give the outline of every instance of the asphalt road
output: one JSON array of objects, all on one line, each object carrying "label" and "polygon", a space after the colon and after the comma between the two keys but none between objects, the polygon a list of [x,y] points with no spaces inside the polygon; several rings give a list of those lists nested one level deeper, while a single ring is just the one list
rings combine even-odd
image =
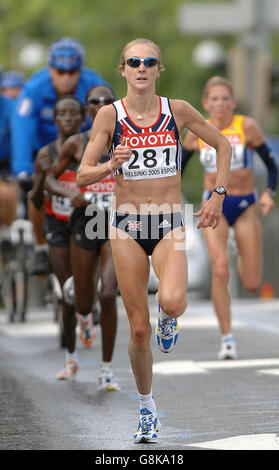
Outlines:
[{"label": "asphalt road", "polygon": [[[187,311],[180,320],[180,337],[174,353],[165,355],[157,350],[153,336],[152,341],[154,364],[153,391],[162,426],[157,444],[134,444],[132,437],[137,425],[139,408],[135,385],[127,354],[129,329],[122,302],[119,296],[119,315],[118,332],[114,356],[114,372],[122,389],[117,392],[102,392],[98,390],[98,375],[101,357],[100,342],[100,329],[97,325],[97,338],[91,350],[86,350],[78,343],[80,368],[75,382],[60,382],[55,379],[56,372],[62,368],[64,360],[64,350],[60,348],[58,340],[58,326],[54,323],[51,310],[34,308],[28,313],[26,323],[7,324],[4,311],[0,309],[0,394],[1,398],[0,417],[0,450],[88,450],[148,451],[225,450],[279,450],[279,407],[278,395],[279,373],[279,299],[265,301],[257,299],[233,300],[233,326],[238,346],[238,359],[234,361],[218,361],[216,357],[220,344],[220,336],[211,303],[207,301],[190,300]],[[150,308],[153,327],[156,320],[155,299],[150,295]]]}]

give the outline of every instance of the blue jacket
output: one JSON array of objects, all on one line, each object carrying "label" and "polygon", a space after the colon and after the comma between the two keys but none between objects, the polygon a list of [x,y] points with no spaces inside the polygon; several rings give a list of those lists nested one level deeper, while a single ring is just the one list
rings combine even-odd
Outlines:
[{"label": "blue jacket", "polygon": [[11,155],[11,137],[10,126],[11,116],[15,105],[15,101],[0,94],[0,172],[1,170],[1,162],[3,166],[3,164],[7,162],[7,168],[9,163]]},{"label": "blue jacket", "polygon": [[[57,138],[57,129],[54,120],[54,108],[57,97],[57,94],[51,82],[50,71],[48,66],[34,73],[26,83],[21,93],[18,98],[16,109],[12,121],[12,167],[13,173],[17,175],[23,171],[30,175],[34,172],[34,156],[39,149]],[[80,77],[75,95],[85,106],[85,99],[87,91],[93,86],[98,85],[111,86],[101,78],[96,72],[85,67],[82,67]],[[90,128],[92,121],[87,117],[81,129],[82,131]]]}]

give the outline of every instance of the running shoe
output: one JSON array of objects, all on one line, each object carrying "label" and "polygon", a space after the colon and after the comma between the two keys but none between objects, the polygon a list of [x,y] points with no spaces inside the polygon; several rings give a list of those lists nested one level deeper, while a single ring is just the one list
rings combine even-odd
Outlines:
[{"label": "running shoe", "polygon": [[78,370],[78,364],[74,361],[68,361],[65,365],[64,369],[57,373],[56,375],[56,379],[58,380],[62,380],[66,381],[68,380],[70,381],[75,379],[76,374]]},{"label": "running shoe", "polygon": [[221,347],[221,348],[217,356],[219,360],[229,360],[236,359],[237,355],[236,350],[236,345],[234,337],[232,335],[222,340]]},{"label": "running shoe", "polygon": [[78,314],[79,324],[80,331],[79,338],[84,347],[89,348],[91,347],[93,342],[96,338],[96,333],[93,321],[92,313],[89,313],[89,318],[85,319],[82,315]]},{"label": "running shoe", "polygon": [[140,410],[141,415],[139,421],[138,428],[133,437],[135,443],[142,443],[155,442],[157,441],[158,433],[161,427],[161,424],[157,415],[157,413],[152,413],[146,408]]},{"label": "running shoe", "polygon": [[158,310],[158,318],[155,333],[156,342],[158,347],[162,352],[167,353],[173,350],[176,343],[178,339],[179,331],[178,322],[176,318],[173,319],[169,317],[167,318],[162,318],[162,314],[160,305],[158,301],[158,294],[156,294],[156,299]]},{"label": "running shoe", "polygon": [[118,391],[121,389],[120,388],[119,384],[115,381],[112,370],[107,368],[101,368],[99,376],[99,388],[100,390],[113,391]]}]

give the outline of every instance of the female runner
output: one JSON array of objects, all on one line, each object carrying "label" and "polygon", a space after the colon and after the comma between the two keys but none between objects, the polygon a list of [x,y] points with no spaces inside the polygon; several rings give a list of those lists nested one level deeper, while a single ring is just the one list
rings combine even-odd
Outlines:
[{"label": "female runner", "polygon": [[[243,287],[250,291],[255,291],[259,288],[262,274],[262,252],[261,231],[259,215],[261,206],[263,215],[267,214],[275,207],[273,198],[277,182],[277,166],[271,151],[266,143],[262,132],[257,124],[251,117],[234,114],[236,105],[231,84],[225,79],[221,77],[212,77],[205,86],[202,103],[204,108],[209,113],[209,122],[219,129],[232,145],[232,155],[230,176],[227,188],[227,194],[223,206],[223,213],[217,231],[207,230],[203,231],[208,250],[212,268],[212,276],[211,295],[222,335],[221,348],[218,354],[218,359],[236,359],[236,346],[234,337],[231,330],[231,297],[228,289],[229,277],[229,261],[227,253],[227,245],[230,227],[233,227],[238,251],[237,267]],[[186,162],[195,151],[199,151],[202,164],[204,168],[204,186],[203,203],[205,204],[209,197],[217,179],[216,153],[214,148],[201,140],[192,132],[188,132],[183,143],[184,151],[182,168],[186,166]],[[258,204],[253,175],[252,163],[253,149],[260,155],[268,170],[268,180],[267,185]]]},{"label": "female runner", "polygon": [[[118,283],[130,324],[129,356],[140,400],[140,418],[138,428],[134,436],[135,442],[156,441],[160,424],[155,403],[152,396],[152,353],[150,345],[151,329],[148,305],[149,254],[151,255],[154,270],[159,279],[158,300],[158,321],[156,329],[156,343],[164,353],[172,350],[178,336],[177,318],[186,311],[187,263],[185,249],[185,231],[181,210],[180,188],[181,146],[179,135],[184,128],[189,128],[216,149],[218,158],[217,186],[226,185],[229,175],[231,147],[226,138],[213,126],[205,121],[201,115],[187,102],[180,100],[172,100],[156,95],[155,84],[162,70],[160,48],[148,39],[136,39],[126,45],[121,53],[119,69],[127,84],[127,94],[123,99],[100,109],[93,124],[91,136],[78,171],[77,180],[80,185],[87,185],[95,182],[114,172],[116,181],[115,196],[110,235],[114,264]],[[221,215],[224,196],[215,192],[196,215],[200,216],[199,227],[218,226]],[[111,158],[109,162],[97,165],[105,146],[111,149]]]}]

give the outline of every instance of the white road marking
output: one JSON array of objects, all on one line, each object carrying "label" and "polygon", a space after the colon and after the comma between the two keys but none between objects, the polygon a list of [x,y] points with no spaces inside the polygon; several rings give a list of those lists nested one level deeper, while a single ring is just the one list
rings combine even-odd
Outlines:
[{"label": "white road marking", "polygon": [[263,359],[238,360],[224,361],[200,361],[202,362],[186,360],[174,361],[165,361],[154,363],[153,368],[153,373],[156,374],[169,375],[173,375],[196,374],[207,373],[211,370],[222,369],[230,369],[237,368],[274,366],[279,366],[279,358],[267,358]]},{"label": "white road marking", "polygon": [[57,324],[53,322],[39,322],[35,323],[11,324],[0,325],[0,332],[8,336],[15,337],[23,337],[56,336],[58,333],[58,328],[59,328]]},{"label": "white road marking", "polygon": [[207,373],[207,371],[203,368],[196,362],[189,360],[183,361],[166,361],[153,364],[153,374],[172,375],[196,374]]},{"label": "white road marking", "polygon": [[260,370],[256,372],[259,374],[274,375],[279,376],[279,369],[264,369],[266,370]]},{"label": "white road marking", "polygon": [[[28,314],[28,320],[24,323],[6,323],[6,320],[4,316],[0,319],[0,332],[6,335],[14,337],[41,336],[52,336],[57,334],[58,326],[53,321],[49,321],[50,313],[37,312],[36,315],[32,313]],[[179,319],[179,327],[181,330],[188,329],[218,329],[217,319],[212,315],[201,316],[189,315],[185,315],[184,317]],[[234,329],[243,327],[246,324],[236,321],[232,323]],[[157,320],[157,315],[151,316],[151,324],[155,327]],[[39,315],[41,321],[37,321]]]},{"label": "white road marking", "polygon": [[[218,329],[218,325],[217,320],[214,316],[210,316],[190,315],[184,314],[182,317],[178,318],[178,322],[180,330],[195,329]],[[245,326],[245,323],[238,321],[232,321],[232,325],[233,329],[237,328],[241,328]],[[151,318],[151,323],[154,327],[157,322],[157,314],[156,317]]]},{"label": "white road marking", "polygon": [[279,450],[279,445],[278,434],[268,434],[242,435],[224,439],[210,441],[191,444],[185,444],[182,446],[189,447],[193,447],[206,449],[223,450]]}]

